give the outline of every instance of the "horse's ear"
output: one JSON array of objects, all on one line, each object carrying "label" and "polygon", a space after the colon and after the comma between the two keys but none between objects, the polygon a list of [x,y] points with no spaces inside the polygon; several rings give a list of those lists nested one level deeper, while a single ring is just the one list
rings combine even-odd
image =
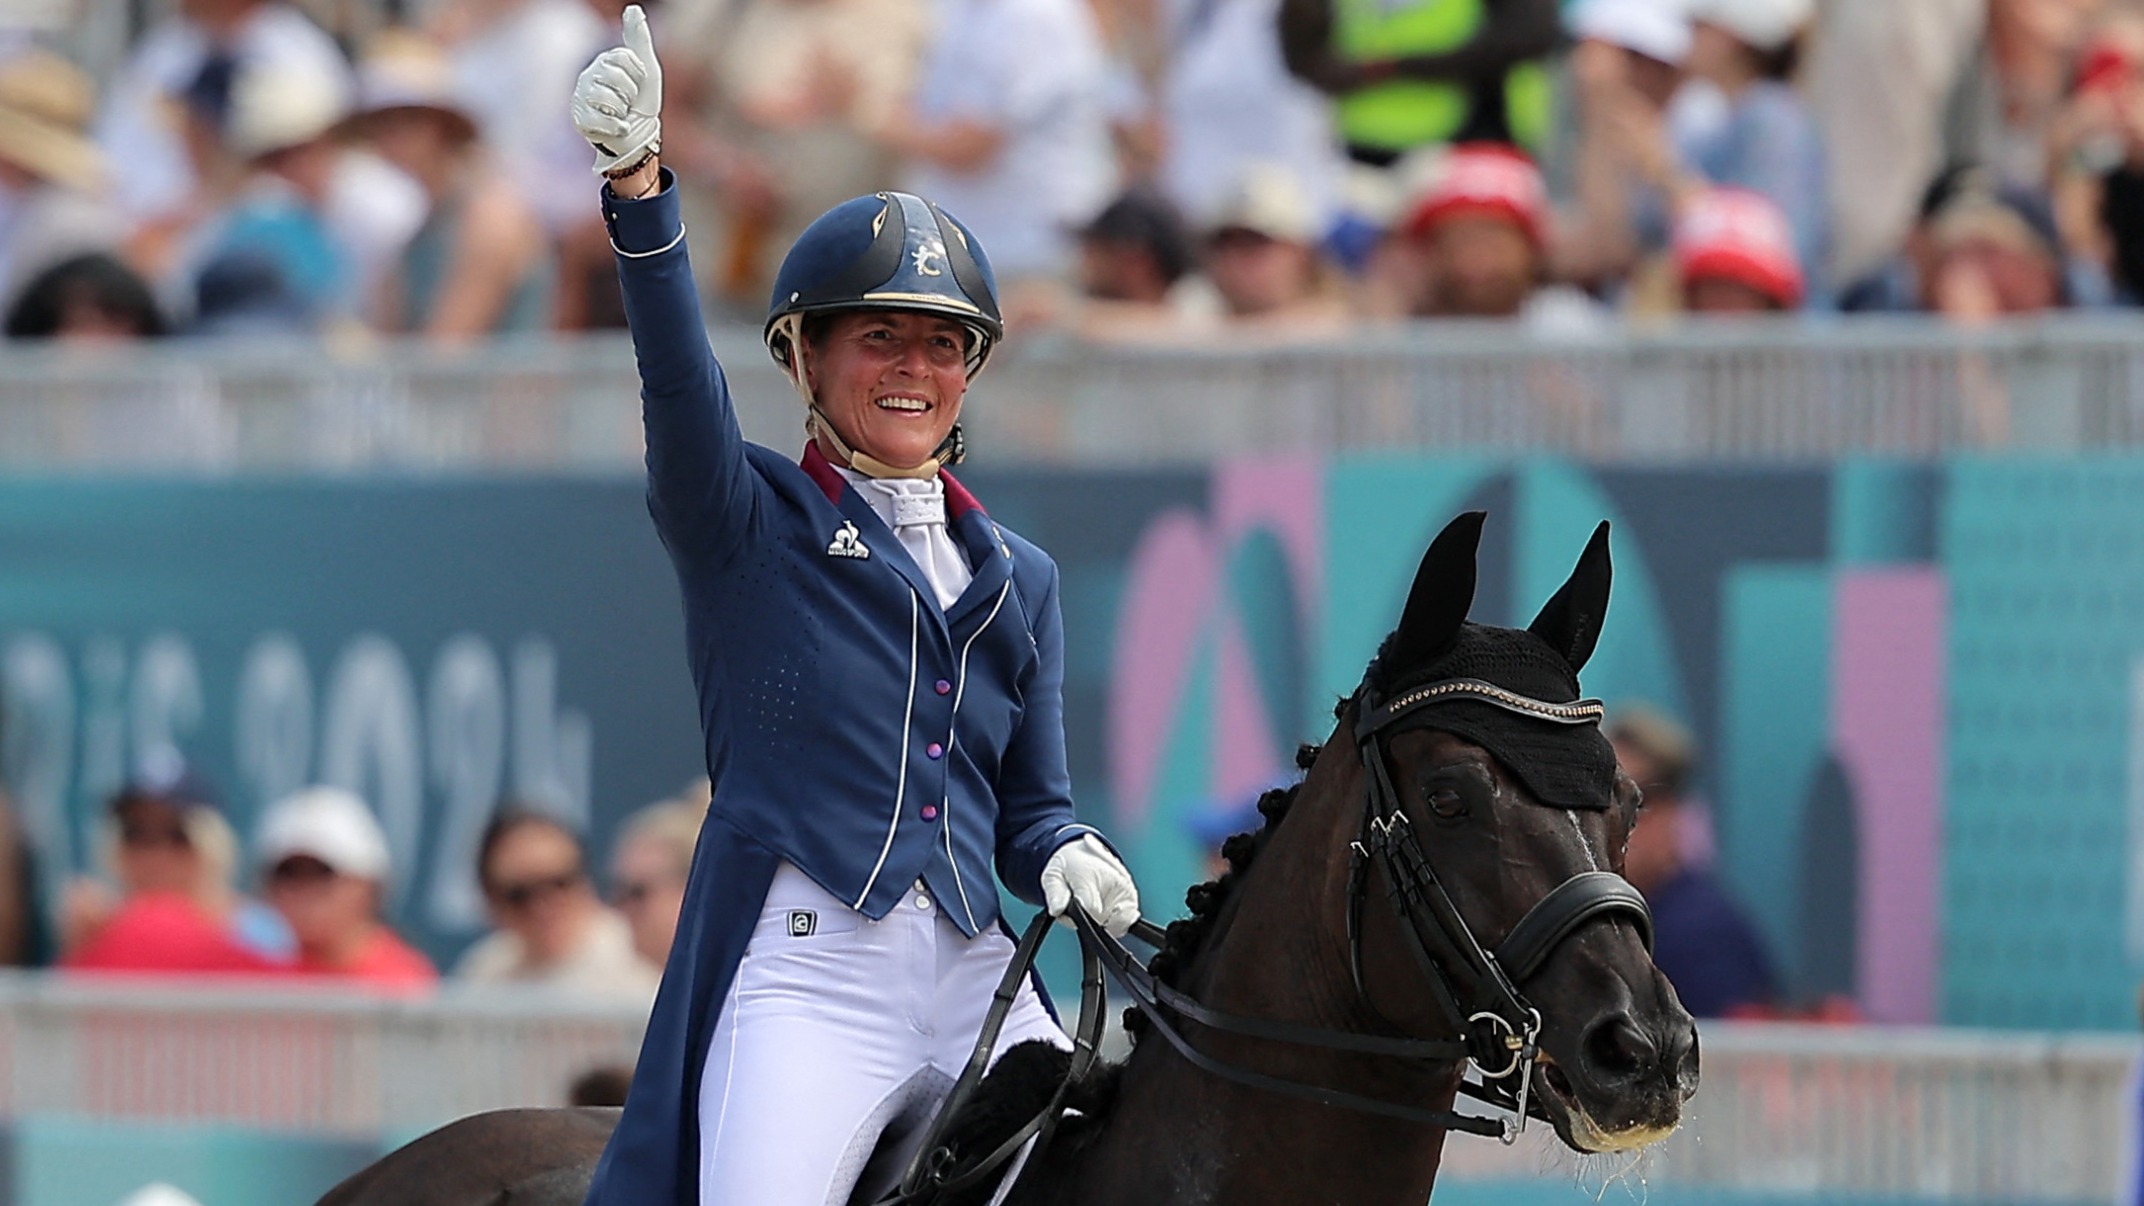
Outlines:
[{"label": "horse's ear", "polygon": [[1476,586],[1476,556],[1487,512],[1473,510],[1456,517],[1432,542],[1421,561],[1388,656],[1390,666],[1403,667],[1424,663],[1448,648],[1469,613]]},{"label": "horse's ear", "polygon": [[1528,628],[1563,657],[1575,675],[1591,656],[1597,644],[1609,598],[1612,574],[1609,547],[1609,522],[1603,521],[1596,529],[1567,582],[1548,601]]}]

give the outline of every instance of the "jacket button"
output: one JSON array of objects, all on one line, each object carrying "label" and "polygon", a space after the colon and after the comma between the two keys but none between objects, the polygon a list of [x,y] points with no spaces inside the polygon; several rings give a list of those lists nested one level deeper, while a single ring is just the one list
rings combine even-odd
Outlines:
[{"label": "jacket button", "polygon": [[944,747],[939,743],[933,742],[928,744],[925,751],[927,756],[931,759],[936,760],[941,758],[944,752]]},{"label": "jacket button", "polygon": [[952,685],[948,680],[940,679],[935,682],[935,690],[937,694],[943,696],[949,694],[952,689]]},{"label": "jacket button", "polygon": [[939,813],[939,809],[936,805],[926,804],[920,810],[920,815],[923,820],[928,821],[932,821],[936,819]]}]

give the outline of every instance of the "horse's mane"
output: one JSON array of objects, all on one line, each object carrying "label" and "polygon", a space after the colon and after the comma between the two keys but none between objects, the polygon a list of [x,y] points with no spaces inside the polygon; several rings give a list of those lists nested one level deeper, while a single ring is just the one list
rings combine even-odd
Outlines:
[{"label": "horse's mane", "polygon": [[[1221,854],[1230,866],[1219,878],[1191,886],[1184,896],[1190,915],[1167,925],[1164,943],[1147,964],[1152,974],[1164,983],[1180,987],[1181,978],[1210,936],[1217,920],[1247,870],[1297,798],[1302,786],[1300,782],[1266,791],[1257,802],[1263,822],[1258,830],[1233,835],[1221,846]],[[1124,1027],[1135,1040],[1147,1029],[1148,1019],[1135,1007],[1125,1010]],[[1304,745],[1297,750],[1297,768],[1307,771],[1320,752],[1320,746]]]}]

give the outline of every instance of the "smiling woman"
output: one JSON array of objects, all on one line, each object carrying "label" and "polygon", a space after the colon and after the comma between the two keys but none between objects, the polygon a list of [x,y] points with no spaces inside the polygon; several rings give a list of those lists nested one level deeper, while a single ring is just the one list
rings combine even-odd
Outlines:
[{"label": "smiling woman", "polygon": [[[829,316],[804,324],[805,366],[810,395],[815,401],[815,433],[829,459],[846,461],[840,443],[896,468],[913,468],[935,456],[957,423],[968,383],[966,356],[971,337],[967,326],[951,318],[889,310],[867,310]],[[827,439],[826,428],[834,428],[834,439]]]}]

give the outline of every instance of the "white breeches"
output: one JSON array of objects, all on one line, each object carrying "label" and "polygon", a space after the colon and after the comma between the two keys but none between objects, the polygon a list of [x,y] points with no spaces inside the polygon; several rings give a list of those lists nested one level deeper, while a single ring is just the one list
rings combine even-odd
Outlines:
[{"label": "white breeches", "polygon": [[[1015,944],[994,929],[969,940],[949,921],[919,883],[883,921],[870,922],[785,862],[777,873],[720,1015],[701,1077],[698,1104],[700,1135],[699,1200],[702,1206],[843,1206],[883,1130],[927,1120],[965,1064]],[[1028,985],[1023,985],[995,1051],[1038,1037],[1068,1048],[1071,1043]]]}]

